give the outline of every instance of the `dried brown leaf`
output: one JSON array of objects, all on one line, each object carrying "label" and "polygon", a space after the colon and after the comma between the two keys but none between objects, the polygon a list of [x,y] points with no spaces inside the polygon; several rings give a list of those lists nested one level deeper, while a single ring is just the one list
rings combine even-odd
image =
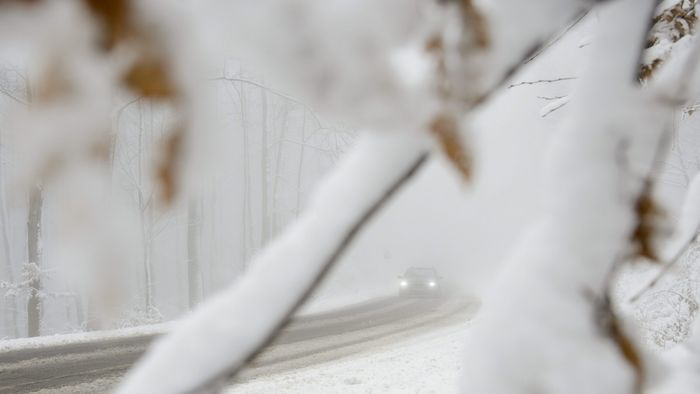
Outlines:
[{"label": "dried brown leaf", "polygon": [[608,281],[606,285],[606,290],[603,296],[599,298],[592,293],[586,291],[585,296],[591,295],[594,306],[594,313],[598,327],[604,336],[611,339],[624,359],[634,371],[635,375],[635,381],[634,394],[642,394],[645,378],[645,365],[640,353],[635,343],[625,332],[624,328],[613,307],[610,295],[610,288],[614,281]]},{"label": "dried brown leaf", "polygon": [[83,0],[86,6],[98,20],[102,29],[102,35],[100,45],[103,49],[109,51],[119,42],[127,38],[131,33],[131,28],[129,20],[129,16],[131,9],[130,0]]},{"label": "dried brown leaf", "polygon": [[466,26],[470,27],[472,32],[474,33],[474,42],[478,48],[485,48],[489,46],[490,40],[486,20],[475,6],[472,0],[461,0],[460,3],[463,18]]},{"label": "dried brown leaf", "polygon": [[640,81],[646,81],[650,79],[654,74],[657,69],[663,64],[662,59],[655,59],[649,64],[642,65],[640,70],[639,77]]},{"label": "dried brown leaf", "polygon": [[465,181],[470,179],[472,174],[472,162],[467,154],[460,137],[458,121],[453,116],[442,114],[436,116],[430,124],[430,131],[438,140],[441,149],[449,160],[462,176]]},{"label": "dried brown leaf", "polygon": [[110,159],[112,150],[112,138],[107,134],[105,134],[104,138],[101,138],[97,141],[92,144],[88,147],[88,155],[93,158],[99,161],[106,162]]},{"label": "dried brown leaf", "polygon": [[162,201],[167,205],[173,202],[178,192],[180,187],[177,176],[182,158],[184,145],[185,133],[183,128],[179,128],[165,139],[163,147],[163,157],[160,163],[157,167],[156,178],[160,187]]},{"label": "dried brown leaf", "polygon": [[147,33],[134,22],[133,8],[130,0],[84,0],[85,4],[99,22],[103,33],[102,40],[100,44],[102,49],[108,51],[114,48],[119,42],[127,40],[139,50],[137,60],[128,70],[123,77],[123,83],[137,94],[146,98],[161,99],[167,98],[172,99],[176,97],[176,90],[169,71],[169,65],[158,44],[154,39],[153,35]]},{"label": "dried brown leaf", "polygon": [[452,96],[451,91],[452,86],[449,81],[446,64],[444,43],[442,37],[438,34],[433,36],[429,37],[425,44],[425,51],[435,57],[436,61],[436,69],[437,79],[436,88],[439,96],[445,101],[449,101]]},{"label": "dried brown leaf", "polygon": [[634,207],[635,213],[637,220],[637,226],[632,235],[632,242],[635,248],[635,256],[645,258],[657,262],[660,260],[653,244],[654,237],[656,236],[658,223],[663,216],[663,211],[654,201],[651,195],[651,188],[647,187],[637,200]]},{"label": "dried brown leaf", "polygon": [[[698,18],[696,12],[697,0],[691,1],[680,1],[668,8],[664,9],[657,15],[653,18],[651,31],[644,48],[648,49],[662,42],[664,37],[674,43],[686,36],[694,33]],[[645,81],[652,77],[655,72],[663,62],[663,59],[655,58],[647,64],[642,64],[639,75],[640,81]]]},{"label": "dried brown leaf", "polygon": [[633,342],[624,332],[617,317],[613,314],[609,330],[609,335],[626,361],[633,369],[635,373],[635,385],[634,394],[640,394],[643,392],[643,388],[645,376],[644,366],[643,361],[638,350]]},{"label": "dried brown leaf", "polygon": [[123,81],[125,85],[141,96],[149,98],[160,99],[175,98],[177,94],[176,90],[171,78],[169,70],[162,56],[158,57],[151,55],[145,54],[134,64],[124,77]]},{"label": "dried brown leaf", "polygon": [[432,35],[434,36],[429,37],[425,44],[425,48],[426,52],[431,53],[442,53],[444,49],[443,41],[441,36],[437,35]]},{"label": "dried brown leaf", "polygon": [[31,104],[36,100],[38,103],[55,101],[70,95],[73,91],[73,86],[71,82],[68,78],[63,67],[60,62],[54,59],[43,71],[36,86],[36,89],[28,88],[27,94],[29,103]]}]

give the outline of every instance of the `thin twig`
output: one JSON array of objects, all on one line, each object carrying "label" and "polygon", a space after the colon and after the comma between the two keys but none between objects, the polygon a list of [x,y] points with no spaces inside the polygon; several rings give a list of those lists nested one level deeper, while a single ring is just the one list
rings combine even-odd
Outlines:
[{"label": "thin twig", "polygon": [[537,96],[537,98],[547,101],[552,101],[565,98],[569,96]]},{"label": "thin twig", "polygon": [[569,101],[565,101],[557,105],[552,108],[551,108],[546,112],[541,115],[542,118],[544,118],[551,114],[552,113],[560,109],[565,106],[569,103]]},{"label": "thin twig", "polygon": [[322,127],[322,123],[313,110],[305,103],[289,95],[272,88],[264,84],[251,80],[243,78],[237,77],[232,77],[222,76],[220,77],[211,78],[210,80],[215,81],[222,81],[237,82],[244,83],[256,86],[266,90],[275,95],[295,103],[301,106],[306,109],[310,113],[317,123],[318,127]]},{"label": "thin twig", "polygon": [[578,78],[576,77],[559,77],[561,78],[549,79],[543,79],[531,81],[524,81],[509,85],[508,87],[509,89],[511,88],[520,86],[525,85],[531,85],[549,83],[553,83],[572,80],[576,80]]},{"label": "thin twig", "polygon": [[580,23],[589,12],[587,9],[586,11],[582,12],[579,17],[572,22],[568,27],[563,30],[555,37],[546,44],[540,48],[526,60],[525,59],[524,64],[528,64],[540,55],[549,48],[558,42],[571,30]]},{"label": "thin twig", "polygon": [[[678,262],[683,255],[693,243],[700,231],[700,223],[697,223],[695,230],[681,246],[672,257],[662,268],[652,281],[636,293],[630,300],[630,302],[635,302],[641,298],[646,292],[656,286],[660,281]],[[693,71],[697,69],[698,63],[700,60],[700,40],[696,40],[688,58],[683,68],[684,72],[679,75],[685,76],[681,80],[680,78],[676,87],[677,93],[676,100],[681,99],[683,103],[689,99],[686,97],[688,86],[687,81],[694,79],[695,76]],[[668,143],[670,139],[671,133],[666,131],[664,140]]]},{"label": "thin twig", "polygon": [[634,296],[629,299],[629,302],[633,303],[637,301],[648,291],[655,287],[659,283],[661,279],[667,275],[680,259],[687,251],[693,243],[697,237],[698,233],[700,233],[700,223],[695,230],[674,254],[667,264],[664,264],[659,272],[648,284],[637,292]]},{"label": "thin twig", "polygon": [[29,106],[29,103],[21,99],[15,95],[3,88],[0,88],[0,93],[11,99],[16,102],[25,106]]}]

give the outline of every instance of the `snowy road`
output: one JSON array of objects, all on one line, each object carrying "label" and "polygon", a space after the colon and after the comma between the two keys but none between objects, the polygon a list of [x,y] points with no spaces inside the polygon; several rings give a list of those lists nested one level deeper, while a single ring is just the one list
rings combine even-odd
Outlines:
[{"label": "snowy road", "polygon": [[[407,299],[384,298],[334,311],[297,318],[288,327],[238,378],[239,384],[262,377],[341,359],[370,350],[378,346],[401,342],[411,337],[465,322],[475,309],[475,304],[459,299]],[[0,393],[52,392],[91,393],[108,391],[143,352],[151,341],[159,334],[151,334],[73,344],[61,344],[48,347],[0,351]]]}]

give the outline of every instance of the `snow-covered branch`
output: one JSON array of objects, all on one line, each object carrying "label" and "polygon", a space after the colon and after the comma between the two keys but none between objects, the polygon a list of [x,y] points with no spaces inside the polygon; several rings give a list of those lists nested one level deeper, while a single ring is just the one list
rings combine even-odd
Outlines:
[{"label": "snow-covered branch", "polygon": [[[528,57],[530,48],[573,18],[581,9],[569,2],[545,1],[524,8],[518,3],[489,6],[482,10],[457,8],[450,14],[478,24],[481,28],[455,25],[453,18],[447,29],[465,29],[456,36],[449,31],[439,32],[437,40],[433,35],[418,36],[430,44],[428,50],[438,58],[439,85],[451,85],[450,93],[440,89],[432,91],[426,81],[401,79],[408,64],[397,63],[390,55],[416,33],[407,28],[416,17],[415,10],[402,2],[388,1],[373,13],[390,16],[397,24],[387,31],[386,19],[364,13],[364,2],[352,8],[369,24],[361,35],[349,34],[343,27],[351,19],[328,3],[314,7],[302,1],[291,15],[263,0],[242,13],[229,14],[243,17],[236,26],[242,29],[240,37],[250,37],[250,32],[265,28],[259,22],[270,23],[272,46],[281,50],[262,53],[262,61],[274,69],[284,65],[283,75],[295,75],[292,86],[312,103],[330,114],[340,113],[358,123],[391,130],[402,129],[409,125],[426,125],[437,135],[449,157],[461,165],[457,118],[485,101]],[[239,282],[188,317],[172,335],[164,339],[136,368],[121,388],[121,392],[179,392],[197,389],[217,383],[236,372],[273,336],[372,215],[424,162],[426,153],[424,144],[406,143],[416,137],[394,136],[390,155],[385,152],[387,136],[373,136],[375,147],[365,145],[352,154],[323,187],[305,215],[252,263],[252,271]],[[361,44],[364,36],[384,29],[384,40],[369,48]],[[335,53],[338,42],[347,42],[346,48],[363,48],[362,57],[352,51]],[[286,291],[288,299],[270,299],[268,288]],[[241,321],[241,316],[252,316],[253,310],[264,306],[267,312]],[[519,29],[501,29],[502,24],[518,20]],[[340,217],[335,201],[343,196],[346,200]],[[304,30],[298,31],[298,15],[306,15]],[[310,47],[319,56],[298,58],[299,54],[308,52]],[[325,31],[330,19],[334,28]],[[175,378],[163,381],[164,374]],[[463,45],[473,46],[465,53]],[[289,47],[278,48],[285,41]],[[528,15],[514,14],[525,10]],[[185,351],[188,357],[177,357]],[[234,319],[221,319],[227,314]],[[439,101],[444,108],[435,108]],[[366,178],[359,183],[357,176]]]},{"label": "snow-covered branch", "polygon": [[[576,86],[575,92],[536,92],[545,103],[543,118],[566,106],[563,128],[553,138],[547,164],[544,211],[522,240],[485,299],[480,321],[471,331],[463,388],[478,393],[628,393],[641,390],[651,371],[609,294],[619,266],[643,257],[667,263],[658,276],[663,276],[698,237],[698,212],[683,212],[685,223],[664,252],[657,255],[660,215],[653,194],[670,133],[669,116],[700,93],[697,74],[700,45],[693,39],[698,3],[690,0],[533,0],[379,0],[327,1],[307,0],[209,1],[187,11],[188,2],[124,0],[84,2],[0,1],[0,42],[26,48],[33,65],[26,76],[26,96],[0,86],[1,103],[12,104],[11,129],[17,131],[18,171],[25,190],[38,184],[46,194],[51,253],[91,269],[91,290],[107,302],[127,298],[115,295],[116,268],[134,260],[135,294],[143,293],[146,303],[135,308],[151,319],[169,318],[196,305],[207,293],[205,282],[220,290],[225,283],[215,268],[198,265],[207,259],[248,272],[193,311],[139,363],[119,389],[121,393],[186,392],[214,389],[239,371],[275,337],[357,238],[415,177],[433,154],[443,153],[463,181],[469,181],[480,155],[471,153],[470,123],[496,95],[543,87]],[[548,78],[515,74],[545,49],[554,45],[589,13],[583,29],[597,29],[596,40],[581,55],[589,55],[584,76],[567,69]],[[302,209],[302,191],[351,144],[343,134],[326,133],[320,118],[366,131],[357,147],[341,159],[338,170],[330,174],[302,215],[277,238],[273,236]],[[187,275],[166,284],[176,289],[187,283],[188,302],[166,308],[153,285],[165,269],[152,263],[156,254],[164,264],[186,254]],[[227,53],[222,73],[215,73],[196,37],[209,32]],[[226,138],[226,160],[211,173],[206,168],[208,136]],[[44,274],[39,258],[24,277],[0,284],[11,295],[18,295]],[[115,184],[120,188],[142,227],[129,226],[111,201]],[[685,289],[665,289],[663,296],[687,305],[691,319],[698,306]],[[248,61],[261,69],[264,74],[248,79]],[[284,202],[279,191],[294,188],[296,195]],[[690,181],[683,161],[673,169]],[[208,196],[191,196],[201,181]],[[217,240],[226,244],[227,254],[215,252]],[[167,244],[168,254],[156,250],[156,243]],[[186,208],[188,225],[178,224]],[[130,256],[140,244],[143,256]],[[203,15],[212,26],[198,26]],[[688,200],[698,198],[692,185]],[[140,243],[128,236],[140,232]]]},{"label": "snow-covered branch", "polygon": [[[567,126],[553,139],[549,159],[548,210],[523,238],[487,297],[480,320],[469,334],[463,384],[464,392],[513,393],[528,389],[541,393],[631,393],[640,388],[644,378],[643,366],[632,342],[626,338],[624,327],[614,317],[607,302],[592,302],[589,293],[602,300],[607,298],[606,284],[613,266],[630,253],[632,234],[637,222],[634,204],[643,187],[637,174],[645,174],[650,168],[664,124],[663,112],[634,84],[636,65],[644,40],[654,1],[625,0],[600,8],[600,25],[587,71],[581,79],[571,102]],[[598,320],[594,316],[601,314],[606,319]]]},{"label": "snow-covered branch", "polygon": [[[366,135],[358,148],[340,166],[317,193],[304,215],[289,229],[252,262],[250,272],[226,291],[219,294],[180,323],[177,330],[158,344],[139,364],[119,390],[124,393],[169,392],[188,392],[219,383],[233,374],[267,342],[306,298],[314,287],[347,249],[360,231],[391,198],[397,192],[412,179],[427,156],[427,141],[423,138],[398,135]],[[286,297],[277,297],[277,292],[283,293]],[[276,289],[274,295],[268,289]]]},{"label": "snow-covered branch", "polygon": [[663,265],[659,271],[649,283],[638,291],[630,298],[630,302],[635,302],[641,298],[646,292],[654,288],[676,265],[696,240],[700,230],[700,195],[700,173],[693,178],[693,179],[687,191],[679,223],[673,237],[665,247],[662,259]]}]

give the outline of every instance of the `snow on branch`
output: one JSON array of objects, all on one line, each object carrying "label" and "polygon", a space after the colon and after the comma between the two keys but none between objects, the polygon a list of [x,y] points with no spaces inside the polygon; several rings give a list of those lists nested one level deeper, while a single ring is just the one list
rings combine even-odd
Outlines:
[{"label": "snow on branch", "polygon": [[[596,1],[558,0],[480,2],[476,1],[370,0],[320,2],[313,0],[234,2],[220,0],[209,3],[222,26],[233,27],[225,36],[242,56],[256,62],[289,86],[288,90],[328,116],[374,130],[327,181],[300,220],[256,258],[248,274],[183,320],[173,334],[164,338],[132,372],[120,390],[125,393],[180,392],[215,386],[237,371],[275,335],[362,230],[399,189],[409,183],[430,153],[427,132],[465,178],[472,169],[460,126],[465,116],[505,85],[512,76],[552,34],[590,9]],[[104,225],[118,220],[118,213],[102,203],[109,185],[108,160],[115,147],[110,139],[111,99],[124,89],[143,100],[164,102],[173,108],[177,119],[160,141],[161,154],[153,181],[158,184],[163,205],[174,203],[196,176],[195,164],[205,160],[198,149],[207,131],[206,100],[200,100],[200,55],[193,42],[197,32],[175,2],[117,0],[108,2],[88,0],[74,2],[30,2],[0,15],[0,35],[29,40],[40,55],[36,93],[28,87],[29,109],[19,120],[27,132],[27,182],[59,180],[68,190],[56,215],[66,223],[73,216],[85,219],[61,242],[81,252],[83,259],[118,265],[125,257],[120,237],[129,231]],[[579,248],[579,233],[566,233],[581,218],[568,216],[580,208],[562,200],[553,203],[552,226],[565,245]],[[580,107],[577,120],[599,133],[610,130],[616,114],[597,113],[589,96]],[[609,249],[583,254],[597,271],[583,273],[586,291],[601,284],[597,274],[609,271],[604,263],[615,246],[601,242]],[[588,209],[594,203],[613,205],[605,192],[590,196],[586,186],[564,182],[564,194]],[[562,149],[576,159],[587,160],[600,145],[609,155],[619,152],[620,136],[612,146],[601,137],[582,145],[582,151]],[[576,230],[617,239],[624,231],[619,227],[585,222]],[[595,185],[606,191],[618,173],[606,165],[591,169],[600,176]],[[629,64],[617,64],[619,74],[590,79],[592,87],[623,80]],[[637,40],[630,39],[614,51],[630,55]],[[639,32],[615,32],[614,42],[627,33],[636,39]],[[641,100],[632,97],[633,108],[642,108]],[[621,119],[627,121],[631,114],[620,110]],[[566,168],[580,162],[561,160]],[[588,111],[601,116],[588,121]],[[569,133],[582,139],[579,128]],[[534,316],[551,317],[538,309]],[[583,319],[584,330],[592,327],[588,320]],[[656,123],[632,123],[643,128]],[[566,262],[569,254],[554,255]],[[611,214],[609,220],[624,219]],[[633,17],[640,11],[628,10]]]},{"label": "snow on branch", "polygon": [[[261,29],[269,33],[253,44],[250,54],[291,80],[291,89],[328,114],[340,114],[356,123],[384,130],[429,129],[438,135],[442,147],[455,162],[463,159],[457,140],[458,119],[490,96],[529,56],[530,49],[572,19],[582,9],[578,1],[541,1],[524,7],[519,1],[508,1],[480,9],[447,9],[448,25],[434,24],[435,19],[428,17],[427,36],[405,28],[415,21],[414,8],[403,1],[384,1],[377,9],[364,0],[349,8],[335,9],[336,3],[291,2],[294,12],[266,1],[257,2],[241,12],[219,13],[236,18],[240,37],[246,40]],[[405,131],[396,135],[370,136],[324,184],[309,209],[289,230],[262,252],[252,264],[252,270],[238,282],[186,318],[175,332],[161,341],[137,366],[120,389],[122,393],[190,391],[215,385],[235,373],[272,338],[371,217],[401,185],[405,184],[426,159],[425,141]],[[437,58],[436,81],[406,78],[405,67],[415,66],[425,55],[410,48],[397,54],[396,48],[411,42],[407,37],[427,45],[428,54]],[[462,17],[472,21],[484,18],[484,28],[474,32],[461,25]],[[346,26],[348,21],[367,21],[362,33]],[[383,38],[369,48],[361,44],[373,33]],[[453,92],[447,94],[432,83],[453,85]],[[274,50],[259,53],[258,49],[266,39]],[[285,299],[269,294],[270,287],[287,294]],[[520,30],[502,29],[502,24],[516,22]],[[340,43],[345,43],[342,54],[335,52]],[[300,32],[298,22],[303,15],[304,27]],[[471,48],[466,53],[462,44]]]},{"label": "snow on branch", "polygon": [[39,298],[73,298],[77,296],[76,292],[47,291],[35,288],[37,282],[46,280],[50,275],[50,271],[41,268],[37,263],[29,262],[25,262],[21,268],[20,278],[16,282],[0,281],[0,291],[4,291],[4,296],[9,297],[25,297],[33,293]]},{"label": "snow on branch", "polygon": [[662,2],[660,11],[655,17],[653,21],[653,27],[648,38],[639,77],[643,80],[648,80],[663,63],[669,58],[673,46],[680,41],[688,39],[695,31],[697,22],[698,0],[674,0]]},{"label": "snow on branch", "polygon": [[647,292],[657,286],[660,282],[676,265],[697,239],[700,229],[700,173],[693,178],[687,192],[681,215],[681,219],[678,225],[673,237],[666,246],[663,252],[662,260],[664,264],[652,280],[633,295],[629,301],[633,303],[637,301]]},{"label": "snow on branch", "polygon": [[649,171],[665,126],[664,110],[634,83],[637,63],[655,1],[622,0],[601,7],[599,29],[587,69],[571,99],[567,126],[555,136],[550,149],[547,212],[529,229],[486,298],[480,318],[469,334],[462,390],[468,392],[503,394],[529,390],[540,393],[639,393],[645,380],[645,366],[633,340],[615,314],[615,305],[611,305],[608,287],[612,269],[631,253],[631,241],[637,222],[634,206],[644,183],[638,176]]},{"label": "snow on branch", "polygon": [[[677,52],[674,48],[686,48],[689,44],[690,39],[695,30],[697,22],[697,12],[698,4],[697,0],[674,0],[661,2],[659,6],[655,11],[651,30],[648,36],[642,56],[642,62],[639,73],[639,79],[646,83],[652,80],[658,69],[670,58],[672,53]],[[546,78],[538,80],[524,81],[509,85],[508,88],[512,88],[527,85],[541,85],[576,80],[576,76],[557,78]],[[562,108],[569,102],[564,96],[559,104],[547,103],[540,111],[540,116],[545,117]],[[688,106],[683,111],[691,115],[695,110],[695,106]],[[586,37],[579,48],[590,45],[590,38]],[[688,74],[688,70],[678,70],[678,72]],[[584,15],[569,28],[582,20]]]},{"label": "snow on branch", "polygon": [[273,337],[279,327],[284,324],[336,261],[342,256],[360,231],[393,196],[411,180],[427,157],[427,146],[425,138],[396,135],[366,135],[359,147],[347,157],[317,192],[305,214],[252,262],[250,271],[237,283],[215,297],[181,322],[175,332],[158,343],[129,376],[118,392],[125,393],[170,392],[189,392],[220,383],[240,369],[257,351]]}]

